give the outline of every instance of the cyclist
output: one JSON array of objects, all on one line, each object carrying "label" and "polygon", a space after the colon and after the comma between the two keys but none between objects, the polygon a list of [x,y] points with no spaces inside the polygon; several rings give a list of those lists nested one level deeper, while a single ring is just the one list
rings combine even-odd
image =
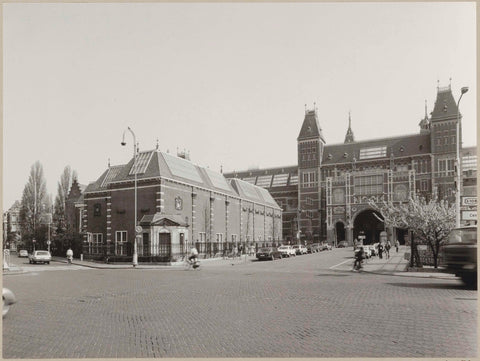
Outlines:
[{"label": "cyclist", "polygon": [[190,254],[188,258],[189,262],[191,263],[195,263],[197,261],[198,253],[198,252],[194,245],[190,250]]},{"label": "cyclist", "polygon": [[364,258],[364,248],[362,247],[360,247],[358,251],[355,253],[355,257],[354,266],[353,265],[354,270],[358,270],[362,268],[362,262]]}]

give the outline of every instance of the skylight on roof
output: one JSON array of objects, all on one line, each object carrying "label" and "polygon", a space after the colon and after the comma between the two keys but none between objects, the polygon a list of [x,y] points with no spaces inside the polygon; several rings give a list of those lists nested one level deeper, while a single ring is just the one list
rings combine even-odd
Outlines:
[{"label": "skylight on roof", "polygon": [[258,176],[257,180],[256,185],[260,187],[270,187],[271,182],[272,178],[272,175],[265,175],[263,176]]},{"label": "skylight on roof", "polygon": [[223,174],[215,172],[209,169],[205,169],[206,172],[210,180],[215,187],[218,188],[228,191],[230,191],[231,190],[228,183],[223,175]]},{"label": "skylight on roof", "polygon": [[191,180],[196,182],[203,183],[202,179],[196,167],[190,162],[181,158],[177,157],[164,153],[162,153],[163,156],[171,173],[175,176],[177,176]]},{"label": "skylight on roof", "polygon": [[387,153],[387,147],[385,146],[381,146],[379,147],[374,147],[364,148],[360,149],[360,159],[366,159],[377,158],[386,157]]},{"label": "skylight on roof", "polygon": [[288,173],[284,174],[278,174],[274,175],[274,178],[272,183],[272,187],[286,186],[287,184],[288,179],[289,175]]},{"label": "skylight on roof", "polygon": [[289,185],[298,185],[298,175],[291,175]]},{"label": "skylight on roof", "polygon": [[142,152],[144,153],[140,153],[137,155],[136,164],[132,165],[132,167],[130,170],[129,175],[140,174],[146,173],[145,172],[147,167],[153,154],[153,152]]},{"label": "skylight on roof", "polygon": [[109,169],[107,174],[101,186],[103,187],[104,186],[111,182],[120,172],[122,170],[123,166],[114,166]]}]

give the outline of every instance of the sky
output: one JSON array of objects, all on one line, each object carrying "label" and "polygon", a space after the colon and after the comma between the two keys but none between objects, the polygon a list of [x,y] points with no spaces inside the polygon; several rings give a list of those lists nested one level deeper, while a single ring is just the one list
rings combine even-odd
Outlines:
[{"label": "sky", "polygon": [[356,141],[419,133],[418,124],[425,114],[425,100],[429,114],[433,109],[437,88],[451,85],[454,97],[458,99],[461,87],[469,86],[470,90],[462,97],[460,108],[463,118],[463,146],[476,146],[476,3],[409,3],[165,3],[3,4],[3,208],[7,209],[21,196],[32,165],[38,160],[43,165],[48,191],[54,199],[63,169],[68,165],[77,172],[81,185],[94,181],[111,165],[126,164],[133,155],[133,138],[129,132],[125,136],[127,147],[121,147],[122,135],[131,126],[141,150],[158,149],[172,153],[186,149],[195,164],[224,172],[259,167],[291,166],[297,164],[297,138],[307,109],[316,107],[320,126],[327,144],[343,143],[350,113]]}]

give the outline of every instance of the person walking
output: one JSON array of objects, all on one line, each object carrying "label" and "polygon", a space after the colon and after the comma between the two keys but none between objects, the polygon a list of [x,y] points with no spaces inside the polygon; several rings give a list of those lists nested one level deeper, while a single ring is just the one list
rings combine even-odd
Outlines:
[{"label": "person walking", "polygon": [[385,248],[386,258],[389,259],[389,253],[391,246],[390,241],[388,240],[385,246]]},{"label": "person walking", "polygon": [[68,264],[71,264],[73,259],[73,252],[71,248],[69,248],[66,253],[67,260]]},{"label": "person walking", "polygon": [[399,250],[399,243],[398,238],[395,243],[396,251],[397,254]]},{"label": "person walking", "polygon": [[380,242],[378,246],[379,259],[382,259],[383,257],[383,244]]}]

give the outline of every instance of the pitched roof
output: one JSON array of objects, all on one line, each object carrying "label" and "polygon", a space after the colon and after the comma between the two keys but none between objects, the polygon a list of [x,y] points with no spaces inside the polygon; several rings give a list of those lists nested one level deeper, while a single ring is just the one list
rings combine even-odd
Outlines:
[{"label": "pitched roof", "polygon": [[[322,165],[330,165],[338,163],[351,163],[355,156],[356,162],[360,161],[374,159],[388,159],[393,152],[393,157],[401,157],[425,154],[430,153],[430,134],[415,134],[404,136],[349,143],[345,144],[326,145],[323,154]],[[371,150],[378,151],[378,157],[372,156],[375,152],[370,152],[370,157],[364,156]]]},{"label": "pitched roof", "polygon": [[443,120],[448,119],[456,119],[457,113],[458,108],[452,93],[450,86],[442,88],[438,88],[437,93],[437,97],[435,103],[434,108],[431,114],[431,121]]},{"label": "pitched roof", "polygon": [[319,137],[325,142],[318,120],[318,118],[315,110],[311,110],[306,112],[304,120],[302,126],[301,130],[297,139],[298,140],[315,139]]},{"label": "pitched roof", "polygon": [[[137,167],[137,180],[149,178],[163,177],[194,185],[215,191],[239,197],[240,195],[237,190],[225,177],[222,173],[206,168],[197,165],[188,160],[155,150],[139,152]],[[135,176],[132,158],[127,164],[109,167],[96,181],[89,184],[84,193],[106,190],[116,183],[133,180]],[[266,195],[263,189],[262,189],[254,192],[259,194],[255,197],[255,201],[267,205],[276,206],[276,204],[268,193]],[[256,188],[261,187],[252,186]]]}]

